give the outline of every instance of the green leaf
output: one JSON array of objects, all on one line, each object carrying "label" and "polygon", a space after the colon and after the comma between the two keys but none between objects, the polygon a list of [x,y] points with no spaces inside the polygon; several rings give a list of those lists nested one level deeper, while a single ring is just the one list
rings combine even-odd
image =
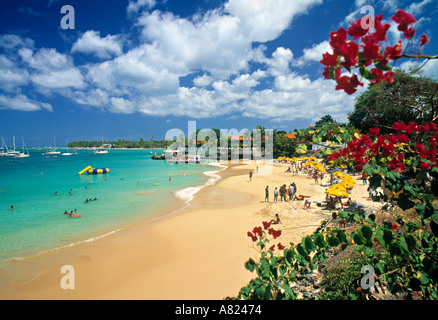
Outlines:
[{"label": "green leaf", "polygon": [[426,207],[422,202],[418,202],[415,206],[415,208],[418,214],[422,217],[424,216],[425,211]]},{"label": "green leaf", "polygon": [[316,144],[320,144],[322,140],[321,137],[315,136],[313,136],[312,141],[312,142]]},{"label": "green leaf", "polygon": [[303,154],[307,152],[308,150],[307,146],[304,144],[300,144],[295,150],[296,153],[300,153]]},{"label": "green leaf", "polygon": [[366,248],[365,251],[365,255],[366,253],[367,257],[374,257],[376,255],[376,251],[371,249],[372,248]]},{"label": "green leaf", "polygon": [[391,67],[388,63],[386,66],[383,66],[381,61],[380,60],[376,60],[375,59],[374,64],[376,67],[377,68],[381,70],[386,71],[392,70],[392,65]]},{"label": "green leaf", "polygon": [[325,241],[324,236],[320,233],[319,232],[316,236],[315,240],[315,244],[320,248],[325,248],[327,246],[327,242]]},{"label": "green leaf", "polygon": [[398,172],[394,171],[390,171],[385,175],[387,179],[391,180],[392,182],[396,182],[398,178],[399,179],[400,178],[400,174]]},{"label": "green leaf", "polygon": [[308,256],[308,254],[304,247],[303,247],[301,243],[296,246],[297,251],[301,256],[306,257]]},{"label": "green leaf", "polygon": [[417,243],[416,239],[411,235],[407,235],[406,237],[405,235],[405,240],[407,244],[409,252],[410,251],[411,251],[415,250]]},{"label": "green leaf", "polygon": [[387,244],[386,243],[383,237],[383,233],[381,228],[378,228],[376,232],[376,238],[379,243],[383,245]]},{"label": "green leaf", "polygon": [[435,212],[431,217],[434,222],[438,224],[438,213],[436,210]]},{"label": "green leaf", "polygon": [[337,232],[336,236],[340,243],[344,243],[347,242],[347,237],[346,233],[342,230],[337,230]]},{"label": "green leaf", "polygon": [[382,242],[388,245],[392,242],[393,238],[393,236],[392,232],[388,230],[384,230],[383,233],[383,238],[384,242]]},{"label": "green leaf", "polygon": [[374,75],[364,66],[362,66],[364,65],[360,66],[360,74],[365,78],[369,80],[371,79],[375,79]]},{"label": "green leaf", "polygon": [[368,163],[364,165],[363,170],[369,177],[371,177],[375,174],[376,170]]},{"label": "green leaf", "polygon": [[361,229],[362,234],[367,240],[371,240],[373,235],[373,233],[372,229],[368,226],[362,226]]},{"label": "green leaf", "polygon": [[340,243],[339,239],[337,237],[333,236],[328,236],[327,239],[328,244],[332,247],[335,247],[339,245]]},{"label": "green leaf", "polygon": [[255,268],[256,264],[254,260],[251,257],[245,264],[245,268],[251,272],[253,272]]},{"label": "green leaf", "polygon": [[366,239],[361,235],[359,230],[355,231],[357,232],[352,233],[352,238],[356,244],[361,245],[362,245],[366,243]]},{"label": "green leaf", "polygon": [[314,245],[312,239],[311,240],[310,236],[308,236],[304,238],[304,245],[307,251],[310,252],[314,250]]},{"label": "green leaf", "polygon": [[284,284],[280,287],[284,290],[285,290],[286,293],[293,298],[297,297],[296,296],[292,289],[290,288],[288,284],[284,283],[286,284]]},{"label": "green leaf", "polygon": [[429,278],[427,274],[428,273],[422,272],[420,278],[419,277],[420,282],[424,285],[424,284],[428,284],[429,282]]}]

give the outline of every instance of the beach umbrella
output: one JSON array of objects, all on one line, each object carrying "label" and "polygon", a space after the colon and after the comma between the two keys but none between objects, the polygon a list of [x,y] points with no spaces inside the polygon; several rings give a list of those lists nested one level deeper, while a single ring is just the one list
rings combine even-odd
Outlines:
[{"label": "beach umbrella", "polygon": [[339,189],[334,188],[332,189],[329,188],[324,192],[332,196],[339,197],[349,197],[350,195],[345,191],[343,191]]},{"label": "beach umbrella", "polygon": [[343,186],[339,184],[335,184],[331,186],[330,185],[329,190],[339,190],[343,192],[346,192],[346,188]]},{"label": "beach umbrella", "polygon": [[350,189],[354,188],[355,184],[354,184],[349,181],[342,181],[341,184],[343,186],[347,189]]},{"label": "beach umbrella", "polygon": [[339,176],[337,177],[342,178],[345,176],[342,172],[338,171],[332,174],[335,176]]}]

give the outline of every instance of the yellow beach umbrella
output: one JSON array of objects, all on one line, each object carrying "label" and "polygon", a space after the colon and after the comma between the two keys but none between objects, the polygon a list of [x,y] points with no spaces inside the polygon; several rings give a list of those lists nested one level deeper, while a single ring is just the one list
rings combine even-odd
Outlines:
[{"label": "yellow beach umbrella", "polygon": [[331,186],[330,185],[329,190],[339,190],[343,192],[346,192],[346,188],[343,186],[339,184],[336,184]]},{"label": "yellow beach umbrella", "polygon": [[351,189],[354,188],[355,185],[350,182],[346,181],[345,183],[344,181],[340,183],[347,189]]},{"label": "yellow beach umbrella", "polygon": [[331,189],[329,188],[324,192],[332,196],[341,197],[349,197],[350,195],[345,191],[344,191],[337,189]]},{"label": "yellow beach umbrella", "polygon": [[320,164],[317,165],[316,164],[314,168],[319,171],[325,173],[327,173],[326,169]]}]

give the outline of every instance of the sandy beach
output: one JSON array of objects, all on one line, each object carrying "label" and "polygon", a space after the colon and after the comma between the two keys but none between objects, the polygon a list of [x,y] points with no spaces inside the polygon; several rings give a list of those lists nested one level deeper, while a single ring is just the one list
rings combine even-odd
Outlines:
[{"label": "sandy beach", "polygon": [[[212,185],[202,188],[186,208],[179,209],[166,216],[135,225],[98,240],[49,253],[23,261],[18,261],[14,272],[23,272],[22,283],[6,288],[0,288],[0,299],[102,299],[201,300],[222,299],[228,296],[236,296],[240,288],[248,283],[255,276],[244,268],[244,264],[250,257],[257,259],[258,252],[247,234],[253,227],[262,225],[262,221],[269,221],[278,213],[282,223],[275,228],[283,230],[279,240],[283,245],[300,242],[302,237],[313,232],[323,220],[331,217],[331,212],[316,206],[316,202],[325,200],[325,189],[304,174],[291,175],[285,172],[287,164],[274,164],[270,174],[262,174],[263,164],[257,174],[255,163],[231,166],[219,173],[222,178]],[[296,182],[299,194],[310,196],[311,209],[304,210],[304,201],[273,202],[273,188]],[[351,198],[359,203],[378,207],[380,204],[367,201],[368,193],[359,176],[355,176],[357,183],[351,194]],[[75,289],[65,290],[60,287],[61,280],[64,275],[60,272],[62,265],[70,265],[74,268]],[[268,184],[270,191],[270,203],[264,202],[265,188]],[[248,174],[250,170],[254,171],[251,181]]]}]

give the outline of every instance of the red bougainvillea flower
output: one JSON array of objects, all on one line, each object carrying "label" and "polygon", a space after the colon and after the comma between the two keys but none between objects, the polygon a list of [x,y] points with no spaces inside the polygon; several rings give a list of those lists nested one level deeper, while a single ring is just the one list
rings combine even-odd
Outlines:
[{"label": "red bougainvillea flower", "polygon": [[369,128],[370,136],[374,136],[374,137],[378,135],[380,133],[380,129],[378,128]]},{"label": "red bougainvillea flower", "polygon": [[256,227],[253,229],[253,233],[259,235],[257,236],[261,237],[263,236],[263,232],[261,227]]},{"label": "red bougainvillea flower", "polygon": [[251,241],[256,242],[258,240],[257,236],[252,233],[249,231],[248,230],[247,235],[253,240]]},{"label": "red bougainvillea flower", "polygon": [[275,249],[275,245],[272,245],[269,249],[270,251],[274,251]]},{"label": "red bougainvillea flower", "polygon": [[385,53],[386,57],[387,57],[392,60],[395,60],[401,55],[402,51],[402,41],[400,40],[393,46],[387,46],[386,49]]},{"label": "red bougainvillea flower", "polygon": [[406,12],[401,9],[398,9],[395,14],[391,19],[398,24],[398,30],[401,31],[405,31],[407,30],[409,25],[414,23],[417,21],[412,15],[412,14]]},{"label": "red bougainvillea flower", "polygon": [[269,230],[268,228],[268,233],[273,236],[274,239],[278,238],[281,234],[282,233],[281,230],[275,230],[271,228]]},{"label": "red bougainvillea flower", "polygon": [[386,37],[387,30],[390,28],[390,24],[386,23],[387,24],[382,24],[381,21],[384,15],[382,13],[381,15],[377,15],[375,18],[374,27],[375,25],[375,32],[373,35],[376,41],[380,42],[381,41],[385,41],[387,40]]},{"label": "red bougainvillea flower", "polygon": [[284,246],[280,243],[278,243],[277,246],[279,250],[282,250],[286,247]]},{"label": "red bougainvillea flower", "polygon": [[408,125],[406,131],[407,134],[411,134],[413,131],[420,132],[421,130],[420,126],[415,122],[410,121]]},{"label": "red bougainvillea flower", "polygon": [[270,227],[270,223],[265,221],[263,221],[263,228],[266,230]]},{"label": "red bougainvillea flower", "polygon": [[420,127],[421,129],[422,130],[427,132],[428,131],[431,129],[429,125],[426,124]]},{"label": "red bougainvillea flower", "polygon": [[412,28],[410,28],[403,32],[403,34],[407,39],[411,39],[415,34],[416,30],[415,29],[411,27]]},{"label": "red bougainvillea flower", "polygon": [[330,54],[327,52],[323,54],[323,59],[319,62],[327,66],[333,66],[331,67],[337,66],[338,62],[338,56],[336,55]]},{"label": "red bougainvillea flower", "polygon": [[398,225],[397,227],[397,224],[394,223],[391,228],[391,230],[393,230],[397,229]]},{"label": "red bougainvillea flower", "polygon": [[356,65],[358,61],[359,45],[355,42],[349,41],[344,44],[338,48],[337,47],[337,51],[344,59],[344,61],[340,64],[347,69],[351,68],[351,67]]},{"label": "red bougainvillea flower", "polygon": [[341,27],[338,31],[334,32],[330,32],[330,39],[331,39],[329,43],[330,45],[333,49],[333,54],[337,55],[341,55],[340,51],[347,43],[347,31],[343,28]]},{"label": "red bougainvillea flower", "polygon": [[388,72],[384,73],[383,77],[380,79],[387,82],[390,84],[392,84],[394,80],[393,77],[395,73],[392,71],[386,71]]},{"label": "red bougainvillea flower", "polygon": [[408,135],[403,134],[399,134],[398,133],[397,138],[400,143],[405,143],[410,139],[406,136]]},{"label": "red bougainvillea flower", "polygon": [[407,126],[402,122],[394,122],[393,126],[390,128],[395,130],[398,131],[402,131],[406,130]]},{"label": "red bougainvillea flower", "polygon": [[367,59],[368,60],[374,60],[379,59],[382,57],[379,53],[380,46],[370,41],[368,41],[364,44],[366,45],[361,46],[363,49],[362,54],[363,58]]},{"label": "red bougainvillea flower", "polygon": [[422,34],[420,37],[420,46],[422,46],[428,44],[430,41],[426,34]]},{"label": "red bougainvillea flower", "polygon": [[361,18],[359,18],[356,22],[352,22],[348,29],[348,34],[352,37],[354,41],[360,38],[366,34],[368,32],[369,28],[363,28],[362,25],[362,21],[363,17]]},{"label": "red bougainvillea flower", "polygon": [[350,94],[354,94],[352,93],[356,92],[356,88],[358,85],[363,86],[363,83],[359,81],[357,76],[358,75],[354,74],[350,77],[346,76],[342,76],[337,79],[337,85],[335,89],[338,90],[343,90],[347,93]]},{"label": "red bougainvillea flower", "polygon": [[428,162],[420,162],[420,165],[419,166],[420,170],[424,171],[428,171],[430,168],[430,163]]}]

